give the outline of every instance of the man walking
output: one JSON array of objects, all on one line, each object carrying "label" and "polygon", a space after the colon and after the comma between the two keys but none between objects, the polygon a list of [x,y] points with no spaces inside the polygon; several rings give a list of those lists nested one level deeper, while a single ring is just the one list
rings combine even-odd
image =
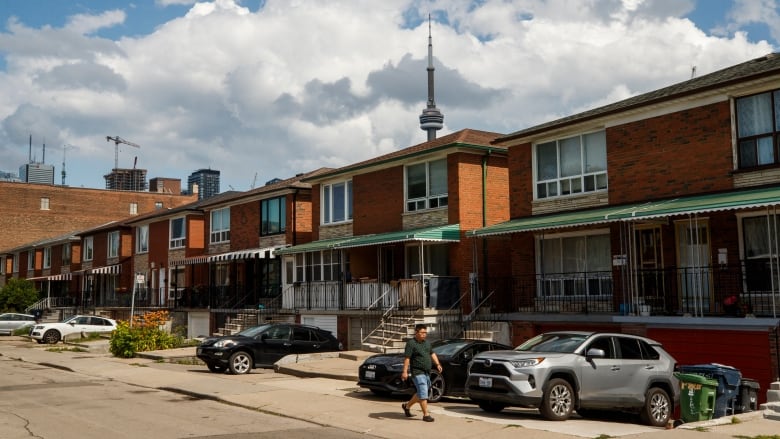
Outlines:
[{"label": "man walking", "polygon": [[403,369],[401,378],[405,380],[410,376],[416,388],[416,392],[407,403],[401,404],[406,417],[414,417],[410,410],[413,405],[419,402],[423,413],[423,421],[429,422],[433,422],[434,418],[430,416],[427,405],[429,392],[431,385],[430,376],[430,372],[432,368],[432,361],[436,366],[438,372],[442,373],[442,367],[436,355],[432,350],[431,344],[426,340],[427,332],[427,326],[424,324],[419,324],[415,326],[415,334],[413,339],[408,340],[405,347]]}]

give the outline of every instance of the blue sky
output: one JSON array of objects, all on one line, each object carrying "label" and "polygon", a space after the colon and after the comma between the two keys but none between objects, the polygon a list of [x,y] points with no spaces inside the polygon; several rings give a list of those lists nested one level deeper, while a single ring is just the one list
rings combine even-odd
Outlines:
[{"label": "blue sky", "polygon": [[46,163],[54,164],[59,185],[63,145],[75,145],[67,153],[68,185],[103,188],[103,176],[113,167],[114,149],[105,136],[120,136],[142,146],[120,150],[120,167],[131,167],[135,158],[151,177],[185,178],[198,168],[221,169],[224,189],[244,190],[273,178],[284,178],[324,166],[338,167],[425,141],[418,117],[426,101],[427,14],[432,14],[437,104],[446,119],[440,136],[464,127],[506,133],[688,79],[694,66],[700,75],[776,51],[780,29],[777,2],[769,0],[607,0],[588,2],[576,0],[415,0],[357,1],[220,0],[197,3],[186,0],[23,0],[0,0],[0,171],[15,171],[28,160],[28,138],[32,134],[36,161],[42,158],[41,144],[47,143]]}]

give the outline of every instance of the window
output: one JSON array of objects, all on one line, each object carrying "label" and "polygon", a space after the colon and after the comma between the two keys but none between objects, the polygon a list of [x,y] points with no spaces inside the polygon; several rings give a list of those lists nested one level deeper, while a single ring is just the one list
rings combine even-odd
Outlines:
[{"label": "window", "polygon": [[144,225],[136,228],[136,253],[144,253],[148,252],[149,238],[149,225]]},{"label": "window", "polygon": [[780,142],[780,89],[755,95],[739,98],[735,101],[737,124],[737,135],[739,168],[747,168],[778,163],[778,142]]},{"label": "window", "polygon": [[71,260],[72,250],[71,243],[65,243],[62,247],[62,266],[66,266],[71,264]]},{"label": "window", "polygon": [[775,235],[780,228],[780,221],[773,217],[761,216],[747,217],[742,219],[742,229],[744,246],[745,274],[748,292],[773,292],[773,278],[776,279],[776,273],[773,266],[776,261],[777,255],[773,253],[772,245],[776,239]]},{"label": "window", "polygon": [[545,237],[537,240],[538,294],[545,296],[573,296],[577,295],[600,296],[612,295],[612,276],[610,238],[608,234],[593,234],[582,236]]},{"label": "window", "polygon": [[83,257],[84,261],[91,261],[93,258],[93,237],[89,236],[84,238],[83,243]]},{"label": "window", "polygon": [[49,210],[50,208],[50,199],[47,197],[42,197],[40,200],[40,209],[43,210]]},{"label": "window", "polygon": [[406,210],[410,212],[413,211],[443,207],[448,206],[447,165],[446,159],[439,160],[407,166],[405,170],[406,174]]},{"label": "window", "polygon": [[20,256],[19,254],[15,254],[12,258],[12,272],[14,273],[18,273],[19,269],[19,260]]},{"label": "window", "polygon": [[226,242],[230,240],[230,208],[224,208],[222,209],[211,211],[210,234],[210,242],[213,243]]},{"label": "window", "polygon": [[108,258],[115,258],[119,256],[120,232],[118,231],[113,231],[108,233]]},{"label": "window", "polygon": [[352,180],[333,184],[322,185],[322,223],[325,224],[337,223],[352,220],[353,215],[352,194]]},{"label": "window", "polygon": [[43,269],[47,269],[51,267],[51,247],[47,247],[43,249]]},{"label": "window", "polygon": [[163,203],[161,202],[155,202],[155,209],[162,209],[163,207]]},{"label": "window", "polygon": [[423,246],[423,264],[420,263],[420,243],[407,245],[405,249],[406,255],[406,275],[409,277],[422,274],[431,274],[439,276],[449,276],[449,245],[445,244],[432,244]]},{"label": "window", "polygon": [[286,207],[285,203],[286,197],[283,196],[275,198],[263,200],[261,202],[261,236],[284,233],[286,229]]},{"label": "window", "polygon": [[170,241],[169,248],[179,248],[184,247],[185,237],[185,220],[182,216],[181,218],[170,219]]},{"label": "window", "polygon": [[539,144],[535,148],[535,159],[536,199],[542,199],[598,191],[607,189],[606,135],[604,130],[592,133],[575,136]]},{"label": "window", "polygon": [[28,270],[34,270],[35,268],[35,249],[30,249],[27,254],[28,258],[27,267]]},{"label": "window", "polygon": [[129,211],[130,215],[136,215],[138,212],[138,203],[132,202],[129,205]]},{"label": "window", "polygon": [[[295,255],[295,282],[310,281],[330,281],[340,279],[340,267],[341,265],[338,251],[325,250],[316,252],[300,253]],[[350,271],[347,264],[346,271]]]},{"label": "window", "polygon": [[0,256],[0,275],[5,275],[6,273],[6,259],[4,256]]}]

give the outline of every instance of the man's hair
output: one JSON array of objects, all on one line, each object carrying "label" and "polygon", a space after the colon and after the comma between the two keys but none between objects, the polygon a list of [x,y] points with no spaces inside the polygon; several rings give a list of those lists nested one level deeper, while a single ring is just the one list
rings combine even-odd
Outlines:
[{"label": "man's hair", "polygon": [[427,325],[425,324],[416,324],[415,327],[415,332],[418,332],[423,329],[427,329]]}]

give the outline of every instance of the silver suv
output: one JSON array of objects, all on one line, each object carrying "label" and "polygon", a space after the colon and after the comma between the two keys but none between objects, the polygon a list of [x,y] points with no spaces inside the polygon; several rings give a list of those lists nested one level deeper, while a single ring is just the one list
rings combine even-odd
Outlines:
[{"label": "silver suv", "polygon": [[568,419],[574,410],[586,417],[602,411],[615,410],[638,413],[643,422],[653,426],[666,426],[673,412],[675,401],[679,400],[679,384],[673,374],[677,363],[656,341],[643,337],[617,333],[574,332],[551,332],[538,335],[512,350],[484,352],[476,356],[470,364],[465,393],[484,410],[490,412],[499,412],[508,406],[537,407],[546,419],[559,421]]}]

